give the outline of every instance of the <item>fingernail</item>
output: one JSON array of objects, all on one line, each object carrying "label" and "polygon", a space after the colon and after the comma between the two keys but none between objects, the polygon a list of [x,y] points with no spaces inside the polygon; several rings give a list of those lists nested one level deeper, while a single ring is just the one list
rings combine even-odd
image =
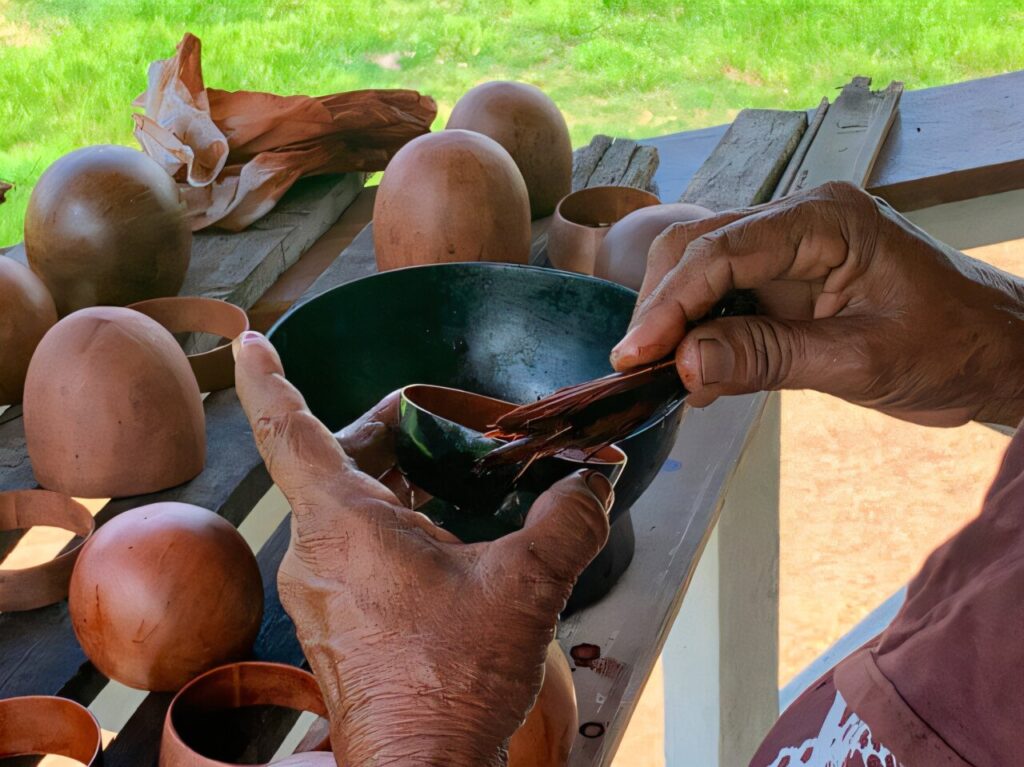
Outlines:
[{"label": "fingernail", "polygon": [[241,334],[241,343],[243,346],[252,343],[261,341],[264,337],[260,332],[250,330]]},{"label": "fingernail", "polygon": [[633,339],[635,335],[635,329],[628,333],[623,338],[612,350],[610,354],[610,359],[613,365],[621,359],[627,359],[637,356],[638,351],[635,347],[635,343]]},{"label": "fingernail", "polygon": [[607,512],[610,507],[614,492],[613,487],[609,479],[603,474],[595,470],[586,470],[583,474],[583,479],[592,493],[601,503]]},{"label": "fingernail", "polygon": [[702,384],[707,385],[715,384],[732,379],[735,363],[735,359],[732,349],[716,339],[708,338],[699,340],[698,345],[700,356]]}]

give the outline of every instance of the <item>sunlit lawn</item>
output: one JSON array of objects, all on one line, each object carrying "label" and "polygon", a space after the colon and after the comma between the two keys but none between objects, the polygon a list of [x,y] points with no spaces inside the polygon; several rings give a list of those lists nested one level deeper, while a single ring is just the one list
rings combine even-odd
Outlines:
[{"label": "sunlit lawn", "polygon": [[566,113],[576,144],[599,132],[640,137],[721,123],[745,106],[800,108],[811,105],[856,74],[870,74],[880,83],[899,78],[914,89],[1023,67],[1024,12],[1014,0],[867,3],[860,0],[744,2],[740,0],[681,2],[610,0],[415,2],[397,0],[184,2],[180,0],[0,0],[0,177],[17,184],[0,211],[0,246],[20,240],[23,212],[33,183],[52,160],[77,146],[108,142],[132,144],[130,101],[144,89],[148,62],[169,56],[186,29],[203,38],[206,82],[217,87],[312,93],[369,87],[414,87],[437,97],[443,120],[460,94],[481,80],[520,78],[546,88]]}]

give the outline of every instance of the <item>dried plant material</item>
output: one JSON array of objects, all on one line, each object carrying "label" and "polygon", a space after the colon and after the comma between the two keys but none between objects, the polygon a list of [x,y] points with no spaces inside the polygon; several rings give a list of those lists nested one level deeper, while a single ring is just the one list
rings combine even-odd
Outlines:
[{"label": "dried plant material", "polygon": [[5,196],[8,191],[13,188],[13,185],[0,179],[0,203],[5,202]]},{"label": "dried plant material", "polygon": [[[601,449],[628,437],[647,422],[662,417],[688,395],[676,370],[674,356],[637,368],[557,390],[553,394],[509,412],[497,419],[493,429],[486,436],[506,440],[506,444],[486,455],[478,464],[481,470],[509,464],[529,464],[539,458],[559,454],[585,460]],[[752,290],[732,290],[703,318],[692,324],[696,325],[715,318],[756,314],[758,310],[758,298]]]},{"label": "dried plant material", "polygon": [[396,151],[413,138],[428,132],[437,110],[433,99],[410,90],[361,90],[319,97],[289,96],[247,91],[230,92],[205,87],[201,70],[200,39],[186,33],[173,58],[154,62],[148,72],[148,89],[133,102],[146,112],[134,115],[136,136],[143,149],[178,181],[187,205],[193,231],[214,225],[237,232],[267,213],[299,177],[319,174],[382,170]]},{"label": "dried plant material", "polygon": [[686,395],[675,369],[674,360],[669,359],[622,373],[616,373],[591,381],[560,389],[547,397],[515,409],[498,419],[486,436],[509,441],[481,459],[481,468],[493,468],[500,465],[529,463],[539,458],[559,454],[586,459],[603,448],[627,437],[649,420],[667,412]]}]

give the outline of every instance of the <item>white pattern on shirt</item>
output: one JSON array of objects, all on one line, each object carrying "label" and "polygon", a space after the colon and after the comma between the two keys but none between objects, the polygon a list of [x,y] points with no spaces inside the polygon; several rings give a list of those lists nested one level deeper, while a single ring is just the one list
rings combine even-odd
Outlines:
[{"label": "white pattern on shirt", "polygon": [[[785,758],[790,757],[786,767],[843,767],[851,757],[860,756],[863,763],[868,765],[868,758],[873,755],[886,767],[902,767],[891,751],[875,741],[868,726],[853,713],[847,711],[847,705],[841,694],[837,692],[833,705],[825,719],[818,735],[804,742],[801,746],[784,748],[769,767],[781,767]],[[808,750],[812,751],[806,761],[801,761]]]}]

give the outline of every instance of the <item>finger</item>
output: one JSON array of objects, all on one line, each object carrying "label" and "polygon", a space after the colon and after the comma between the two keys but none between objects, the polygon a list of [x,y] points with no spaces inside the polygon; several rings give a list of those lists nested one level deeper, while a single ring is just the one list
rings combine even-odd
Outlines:
[{"label": "finger", "polygon": [[847,398],[861,392],[876,374],[864,339],[876,334],[869,318],[836,318],[807,321],[789,321],[758,316],[719,319],[699,326],[688,334],[677,351],[676,364],[680,377],[690,393],[687,403],[702,408],[721,396],[781,389],[813,389]]},{"label": "finger", "polygon": [[[841,211],[849,211],[848,197],[877,210],[866,195],[847,185],[834,184],[770,205],[691,241],[679,263],[671,269],[637,310],[631,332],[612,350],[612,361],[616,369],[623,370],[664,357],[681,342],[688,323],[704,317],[731,289],[758,288],[775,279],[825,282],[825,293],[817,300],[831,315],[842,309],[844,289],[863,271],[866,255],[863,248],[850,248],[851,227],[844,224]],[[864,211],[849,212],[856,220]]]},{"label": "finger", "polygon": [[384,398],[369,411],[354,422],[343,429],[335,433],[335,437],[347,455],[353,459],[362,471],[377,478],[395,464],[394,443],[394,435],[398,425],[399,415],[400,393],[396,390]]},{"label": "finger", "polygon": [[746,215],[746,211],[739,210],[724,213],[690,222],[683,222],[671,225],[667,228],[652,242],[647,255],[647,266],[638,299],[638,308],[660,283],[669,272],[678,264],[690,242]]},{"label": "finger", "polygon": [[539,569],[545,578],[571,586],[583,570],[599,552],[607,540],[609,528],[608,511],[614,501],[614,492],[608,479],[596,471],[583,470],[559,481],[537,499],[531,508],[523,529],[499,539],[495,544],[501,558],[525,557],[528,561],[524,566],[531,570]]},{"label": "finger", "polygon": [[300,517],[314,505],[311,496],[322,493],[354,502],[372,499],[394,502],[394,496],[381,485],[356,469],[331,433],[308,409],[302,396],[284,377],[282,365],[275,349],[262,334],[250,331],[237,338],[233,346],[236,363],[236,389],[243,408],[252,427],[257,446],[271,476],[292,504],[293,511]]}]

